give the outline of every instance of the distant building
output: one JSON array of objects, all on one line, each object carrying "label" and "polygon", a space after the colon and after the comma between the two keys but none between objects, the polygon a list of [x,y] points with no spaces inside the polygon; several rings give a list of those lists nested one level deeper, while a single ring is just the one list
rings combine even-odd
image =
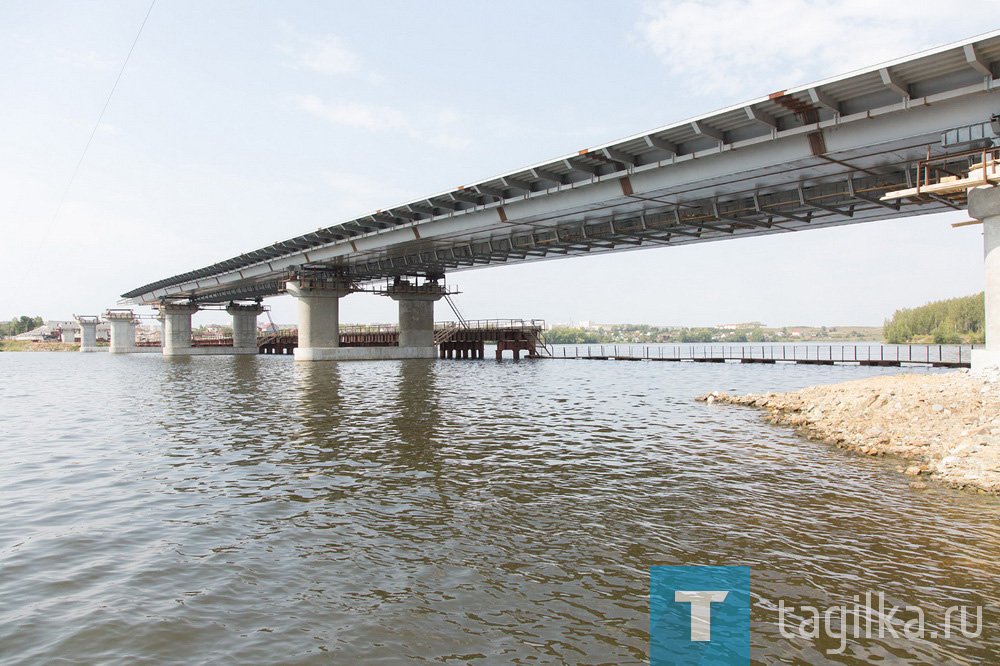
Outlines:
[{"label": "distant building", "polygon": [[160,343],[162,340],[162,332],[159,326],[138,325],[136,329],[136,341],[142,343]]},{"label": "distant building", "polygon": [[223,326],[218,324],[210,324],[203,327],[201,335],[210,338],[223,338],[230,334],[228,334]]},{"label": "distant building", "polygon": [[764,328],[765,324],[758,322],[749,322],[745,323],[731,324],[716,325],[715,328],[723,330],[750,330],[758,328]]},{"label": "distant building", "polygon": [[[261,325],[258,329],[258,333],[264,335],[269,334],[273,334],[281,332],[298,332],[298,324],[283,324],[270,322],[269,324]],[[342,325],[343,329],[346,326]]]},{"label": "distant building", "polygon": [[[42,326],[36,328],[24,333],[14,336],[14,340],[25,341],[55,341],[60,339],[61,331],[68,330],[74,331],[74,339],[79,339],[80,325],[74,321],[65,321],[53,320],[47,322]],[[110,324],[106,323],[102,323],[97,325],[97,339],[100,341],[106,341],[110,339]]]}]

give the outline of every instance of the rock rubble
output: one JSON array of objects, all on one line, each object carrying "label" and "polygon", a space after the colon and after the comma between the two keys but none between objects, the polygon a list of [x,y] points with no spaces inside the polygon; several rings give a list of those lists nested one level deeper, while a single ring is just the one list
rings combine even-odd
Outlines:
[{"label": "rock rubble", "polygon": [[709,404],[722,403],[755,407],[768,411],[767,419],[773,423],[793,426],[809,437],[868,456],[896,456],[905,463],[900,471],[917,479],[909,485],[915,488],[927,488],[926,477],[954,487],[973,489],[983,493],[1000,494],[1000,370],[974,375],[962,370],[946,374],[904,374],[883,376],[831,385],[810,387],[796,392],[735,396],[717,392],[696,398]]}]

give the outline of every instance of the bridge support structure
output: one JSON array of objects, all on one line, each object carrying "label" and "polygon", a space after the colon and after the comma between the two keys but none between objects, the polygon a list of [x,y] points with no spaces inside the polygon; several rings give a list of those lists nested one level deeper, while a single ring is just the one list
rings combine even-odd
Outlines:
[{"label": "bridge support structure", "polygon": [[339,329],[339,300],[351,292],[349,284],[342,282],[326,282],[322,283],[305,280],[294,280],[286,283],[286,291],[297,299],[298,311],[298,344],[293,353],[296,361],[336,360],[342,358]]},{"label": "bridge support structure", "polygon": [[257,337],[257,318],[265,309],[258,303],[246,305],[230,303],[226,310],[233,318],[233,346],[232,353],[239,354],[258,354]]},{"label": "bridge support structure", "polygon": [[74,343],[76,339],[76,329],[72,328],[59,328],[60,342],[70,344]]},{"label": "bridge support structure", "polygon": [[356,290],[349,282],[333,278],[323,279],[302,279],[288,281],[285,286],[287,292],[298,300],[298,345],[294,351],[295,361],[432,359],[438,356],[434,339],[434,303],[445,295],[445,289],[433,281],[418,285],[399,280],[382,293],[397,301],[399,309],[399,337],[397,346],[359,346],[341,347],[340,342],[339,319],[339,299]]},{"label": "bridge support structure", "polygon": [[981,372],[989,368],[1000,368],[1000,187],[979,187],[968,191],[969,215],[983,222],[984,232],[985,304],[985,349],[972,350],[972,373]]},{"label": "bridge support structure", "polygon": [[399,341],[399,350],[407,349],[405,358],[433,358],[437,356],[434,338],[434,303],[445,295],[445,290],[437,284],[432,282],[421,285],[413,285],[404,282],[395,284],[386,294],[398,303]]},{"label": "bridge support structure", "polygon": [[182,304],[162,304],[159,309],[160,317],[163,323],[162,346],[162,352],[164,356],[191,355],[195,349],[192,345],[192,315],[199,310],[198,305]]},{"label": "bridge support structure", "polygon": [[99,317],[95,316],[73,316],[81,328],[81,335],[80,352],[98,352],[97,341],[97,327],[100,322]]},{"label": "bridge support structure", "polygon": [[134,313],[130,310],[108,310],[104,316],[111,326],[110,337],[109,353],[117,354],[126,353],[133,353],[138,349],[135,343],[136,339],[136,319]]}]

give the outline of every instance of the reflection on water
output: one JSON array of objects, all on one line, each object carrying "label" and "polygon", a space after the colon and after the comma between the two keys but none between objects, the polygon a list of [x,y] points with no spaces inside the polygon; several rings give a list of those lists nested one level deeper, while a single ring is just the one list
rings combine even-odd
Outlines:
[{"label": "reflection on water", "polygon": [[690,398],[710,390],[780,390],[889,372],[873,368],[713,365],[560,361],[514,363],[425,361],[296,364],[282,357],[185,357],[9,354],[0,359],[6,380],[0,388],[0,503],[0,656],[6,661],[226,661],[398,663],[402,661],[641,663],[648,659],[648,570],[653,564],[748,565],[759,571],[756,656],[760,661],[931,663],[992,660],[1000,649],[1000,638],[988,628],[980,640],[864,640],[840,656],[824,655],[825,641],[784,641],[774,627],[773,600],[830,606],[869,591],[883,591],[894,604],[922,603],[931,617],[953,603],[998,603],[999,503],[994,499],[948,490],[913,492],[893,462],[851,456],[762,423],[754,411],[696,404]]}]

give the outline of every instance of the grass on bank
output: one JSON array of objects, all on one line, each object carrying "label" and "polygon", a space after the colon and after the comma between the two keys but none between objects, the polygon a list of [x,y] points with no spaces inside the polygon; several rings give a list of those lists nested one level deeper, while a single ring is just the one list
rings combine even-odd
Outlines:
[{"label": "grass on bank", "polygon": [[41,342],[10,340],[0,340],[0,352],[34,352],[57,351],[79,351],[80,344],[75,343],[47,342]]}]

